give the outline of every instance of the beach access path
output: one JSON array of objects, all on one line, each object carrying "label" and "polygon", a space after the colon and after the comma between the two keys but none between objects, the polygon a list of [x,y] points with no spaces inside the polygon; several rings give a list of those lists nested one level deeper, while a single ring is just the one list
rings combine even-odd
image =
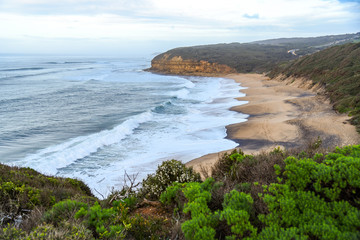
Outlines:
[{"label": "beach access path", "polygon": [[[320,137],[323,147],[328,148],[360,143],[360,134],[356,132],[356,128],[347,121],[351,118],[344,114],[335,113],[328,99],[322,95],[316,93],[324,91],[315,86],[311,88],[311,82],[302,79],[272,80],[265,76],[260,74],[233,74],[220,77],[233,79],[247,89],[240,90],[247,95],[237,99],[241,101],[248,101],[248,103],[243,105],[235,106],[230,110],[241,112],[249,115],[248,121],[241,123],[226,126],[227,132],[227,138],[232,140],[238,143],[240,148],[247,154],[256,154],[262,151],[270,151],[276,147],[287,148],[301,148]],[[209,154],[186,163],[187,166],[191,166],[197,171],[204,167],[210,170],[211,166],[226,152],[230,152],[234,149],[222,152]]]}]

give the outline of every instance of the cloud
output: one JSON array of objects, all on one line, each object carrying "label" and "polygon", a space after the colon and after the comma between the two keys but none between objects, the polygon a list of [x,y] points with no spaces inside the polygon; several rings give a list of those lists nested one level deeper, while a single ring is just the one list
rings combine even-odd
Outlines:
[{"label": "cloud", "polygon": [[254,14],[252,15],[248,14],[244,14],[243,17],[251,19],[259,19],[259,14]]},{"label": "cloud", "polygon": [[224,0],[220,1],[194,0],[171,1],[167,0],[64,0],[0,0],[0,39],[21,39],[25,41],[29,36],[38,38],[51,39],[112,39],[125,42],[140,41],[144,42],[161,41],[183,42],[183,44],[191,44],[258,40],[277,37],[308,36],[316,36],[328,34],[336,34],[359,31],[360,21],[360,3],[350,1],[342,2],[335,0],[269,0]]}]

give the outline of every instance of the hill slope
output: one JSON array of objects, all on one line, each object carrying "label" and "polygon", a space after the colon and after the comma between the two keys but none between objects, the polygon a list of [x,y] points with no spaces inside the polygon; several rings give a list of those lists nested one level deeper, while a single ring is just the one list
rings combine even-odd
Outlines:
[{"label": "hill slope", "polygon": [[278,63],[298,58],[301,55],[312,53],[328,47],[332,45],[341,44],[348,42],[352,42],[360,39],[360,33],[355,34],[351,34],[327,36],[312,38],[287,38],[267,40],[250,43],[239,43],[221,44],[186,47],[172,49],[155,57],[152,61],[151,71],[165,73],[191,75],[200,75],[206,73],[228,73],[237,72],[241,73],[252,72],[265,72],[270,70]]},{"label": "hill slope", "polygon": [[280,65],[269,73],[268,76],[272,78],[282,76],[282,78],[291,77],[297,77],[306,78],[312,80],[314,84],[318,83],[324,86],[328,96],[334,105],[334,109],[342,113],[348,113],[353,117],[351,123],[357,126],[357,129],[360,133],[360,43],[352,43],[329,48],[311,55],[302,57],[295,61],[293,61]]}]

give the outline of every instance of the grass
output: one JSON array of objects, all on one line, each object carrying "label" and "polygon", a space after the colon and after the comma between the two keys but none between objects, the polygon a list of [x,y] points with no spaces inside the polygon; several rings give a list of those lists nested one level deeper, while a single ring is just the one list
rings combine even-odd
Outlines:
[{"label": "grass", "polygon": [[[309,38],[288,38],[267,40],[248,43],[238,43],[220,44],[185,47],[172,49],[155,57],[153,60],[160,60],[165,54],[169,55],[169,59],[174,57],[181,56],[183,60],[206,61],[212,63],[224,64],[234,69],[240,73],[256,72],[261,73],[270,71],[279,63],[290,60],[296,59],[300,56],[313,53],[320,50],[327,48],[334,45],[355,41],[360,38],[360,33],[350,34],[326,36]],[[296,49],[297,57],[287,52],[292,49]]]},{"label": "grass", "polygon": [[360,43],[353,43],[332,47],[324,50],[288,63],[285,63],[280,65],[268,74],[269,77],[274,78],[278,76],[303,78],[310,79],[315,84],[319,84],[325,88],[327,97],[328,97],[334,106],[335,110],[341,113],[348,113],[352,118],[351,123],[357,127],[357,131],[360,132]]}]

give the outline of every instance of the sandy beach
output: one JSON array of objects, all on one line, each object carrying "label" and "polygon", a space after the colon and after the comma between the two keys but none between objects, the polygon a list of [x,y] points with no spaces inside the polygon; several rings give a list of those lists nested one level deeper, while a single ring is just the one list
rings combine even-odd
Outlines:
[{"label": "sandy beach", "polygon": [[[248,121],[227,126],[227,138],[232,140],[238,143],[240,148],[247,154],[254,154],[264,151],[272,150],[276,147],[289,148],[298,148],[306,145],[311,141],[320,137],[325,148],[331,148],[335,146],[340,146],[360,143],[360,135],[356,132],[355,127],[348,122],[349,118],[346,114],[339,114],[334,111],[329,101],[322,95],[317,93],[324,91],[317,86],[311,86],[309,82],[301,79],[288,79],[284,81],[272,80],[260,74],[231,74],[224,77],[233,79],[247,89],[241,91],[247,96],[238,98],[239,101],[248,101],[248,103],[234,107],[230,110],[241,112],[249,115]],[[209,154],[191,161],[186,164],[188,166],[193,166],[196,171],[200,171],[201,166],[209,169],[218,159],[225,152],[233,151],[231,150],[218,153]]]}]

